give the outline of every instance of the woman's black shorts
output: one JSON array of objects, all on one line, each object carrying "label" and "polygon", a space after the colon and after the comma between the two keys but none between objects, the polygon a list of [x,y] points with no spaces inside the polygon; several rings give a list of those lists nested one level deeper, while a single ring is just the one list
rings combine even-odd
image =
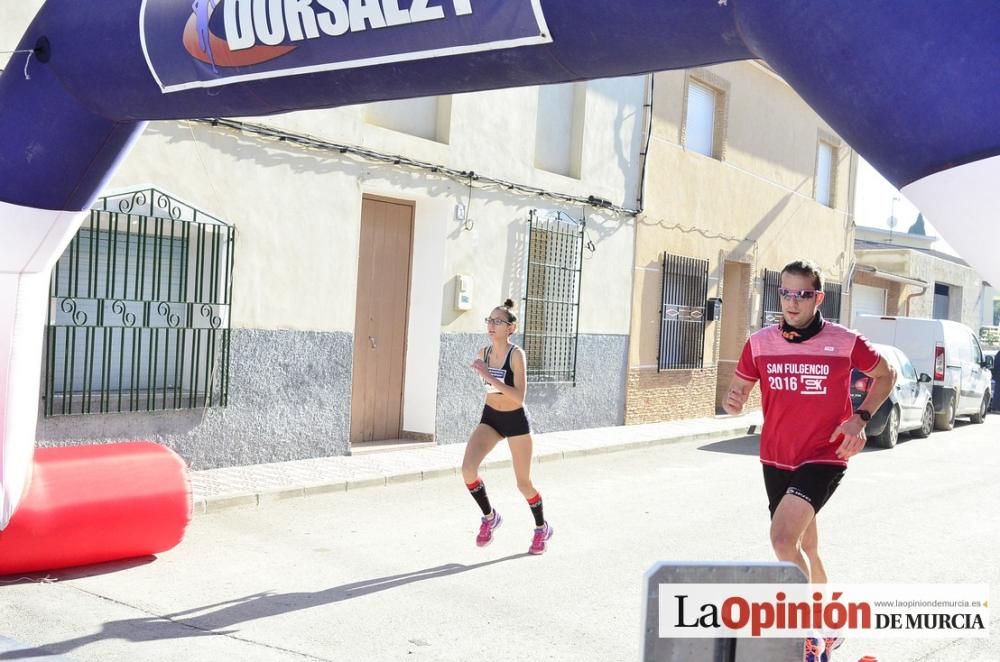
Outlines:
[{"label": "woman's black shorts", "polygon": [[778,468],[762,463],[765,484],[772,518],[782,498],[787,494],[798,496],[811,504],[817,514],[839,485],[846,470],[844,466],[818,463],[803,464],[793,471]]},{"label": "woman's black shorts", "polygon": [[526,411],[523,407],[512,411],[499,411],[487,405],[484,408],[480,423],[492,428],[503,437],[507,438],[530,434],[530,423]]}]

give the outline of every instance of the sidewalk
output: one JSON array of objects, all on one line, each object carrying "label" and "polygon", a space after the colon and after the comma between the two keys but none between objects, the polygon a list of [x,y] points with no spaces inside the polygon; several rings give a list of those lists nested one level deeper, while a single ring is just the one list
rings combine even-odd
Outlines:
[{"label": "sidewalk", "polygon": [[[232,467],[191,472],[195,516],[231,508],[260,507],[276,500],[377,486],[459,474],[465,448],[464,444],[424,446],[414,448],[257,465]],[[760,411],[737,417],[723,416],[650,424],[566,431],[534,435],[533,456],[538,463],[594,454],[631,450],[677,442],[731,438],[758,431],[762,420]],[[510,454],[506,444],[500,444],[483,464],[484,469],[510,465]]]}]

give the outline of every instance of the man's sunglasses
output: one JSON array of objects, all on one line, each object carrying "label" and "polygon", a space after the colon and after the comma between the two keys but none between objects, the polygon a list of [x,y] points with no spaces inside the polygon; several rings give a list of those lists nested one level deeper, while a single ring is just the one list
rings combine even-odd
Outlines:
[{"label": "man's sunglasses", "polygon": [[795,300],[795,301],[810,300],[814,298],[819,290],[809,289],[801,289],[801,290],[785,288],[779,288],[778,291],[780,297],[788,301]]}]

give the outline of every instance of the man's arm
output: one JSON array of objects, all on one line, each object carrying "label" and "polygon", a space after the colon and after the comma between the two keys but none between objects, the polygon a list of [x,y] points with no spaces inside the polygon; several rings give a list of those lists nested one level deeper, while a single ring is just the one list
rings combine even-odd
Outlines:
[{"label": "man's arm", "polygon": [[724,410],[729,414],[734,415],[738,415],[742,413],[744,406],[755,383],[755,382],[742,379],[738,376],[734,376],[729,387],[723,406]]},{"label": "man's arm", "polygon": [[874,413],[885,401],[889,396],[897,380],[896,370],[883,357],[873,370],[864,373],[872,378],[873,382],[869,387],[867,395],[859,408]]},{"label": "man's arm", "polygon": [[[887,362],[885,358],[881,357],[877,365],[871,370],[865,372],[873,381],[864,400],[859,408],[874,414],[889,396],[895,384],[897,376],[894,368]],[[839,458],[846,459],[860,452],[866,441],[865,428],[867,423],[858,415],[854,414],[834,431],[830,438],[831,443],[836,442],[842,434],[843,439],[836,452]]]}]

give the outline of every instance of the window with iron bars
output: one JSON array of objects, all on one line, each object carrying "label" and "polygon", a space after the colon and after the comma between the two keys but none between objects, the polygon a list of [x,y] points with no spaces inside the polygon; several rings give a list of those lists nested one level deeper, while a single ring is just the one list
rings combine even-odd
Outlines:
[{"label": "window with iron bars", "polygon": [[584,242],[584,224],[561,213],[542,217],[533,209],[529,215],[529,236],[525,304],[523,308],[522,324],[529,382],[569,383],[575,384],[581,278]]},{"label": "window with iron bars", "polygon": [[155,189],[148,189],[100,199],[56,265],[50,283],[50,301],[46,340],[44,412],[48,416],[224,406],[228,403],[231,304],[234,228]]},{"label": "window with iron bars", "polygon": [[825,297],[820,309],[824,319],[832,322],[839,323],[840,319],[842,286],[838,283],[827,283],[824,288]]},{"label": "window with iron bars", "polygon": [[765,269],[763,279],[762,308],[762,327],[770,326],[781,322],[782,318],[782,312],[779,295],[780,281],[781,276],[780,271]]},{"label": "window with iron bars", "polygon": [[[768,326],[780,323],[782,316],[779,293],[781,278],[781,271],[764,270],[763,285],[762,326]],[[820,306],[820,310],[825,320],[838,323],[840,319],[842,285],[838,283],[827,283],[823,290],[825,294],[824,301]]]},{"label": "window with iron bars", "polygon": [[707,300],[709,261],[664,253],[663,260],[660,337],[658,363],[658,370],[681,369],[701,369],[704,362],[704,342],[706,321],[705,308]]}]

